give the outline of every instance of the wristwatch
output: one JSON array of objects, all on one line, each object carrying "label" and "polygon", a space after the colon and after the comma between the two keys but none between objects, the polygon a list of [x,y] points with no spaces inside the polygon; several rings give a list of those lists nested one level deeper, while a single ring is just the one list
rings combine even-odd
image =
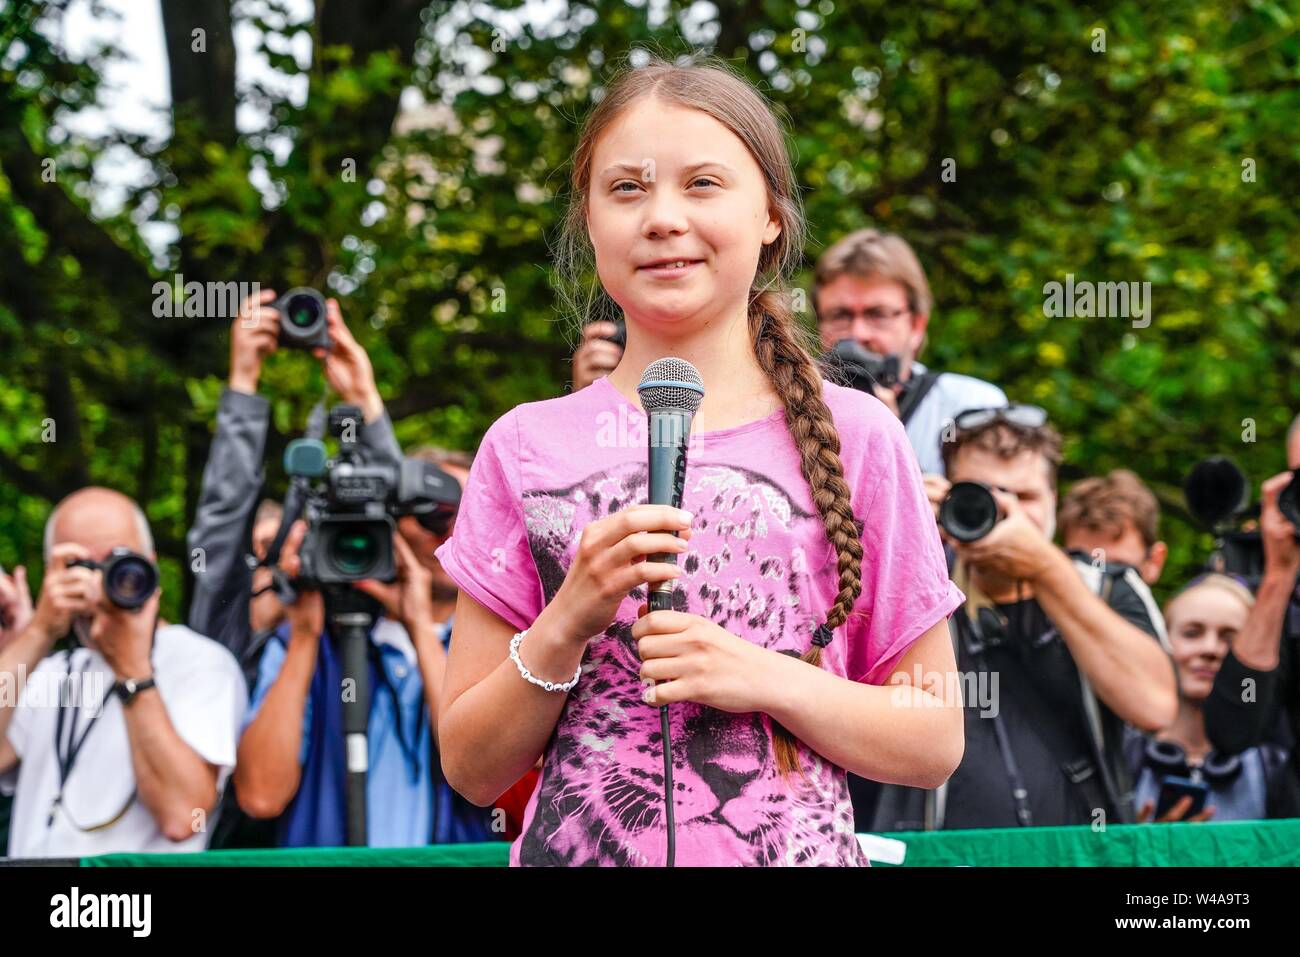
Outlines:
[{"label": "wristwatch", "polygon": [[127,678],[115,683],[112,690],[121,700],[124,706],[130,704],[138,694],[150,688],[156,687],[154,676],[141,679]]}]

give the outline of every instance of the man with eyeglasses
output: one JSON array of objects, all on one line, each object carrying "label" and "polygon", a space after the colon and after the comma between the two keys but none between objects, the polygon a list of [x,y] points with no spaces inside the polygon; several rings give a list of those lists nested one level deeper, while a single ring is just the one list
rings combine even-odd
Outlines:
[{"label": "man with eyeglasses", "polygon": [[997,513],[982,525],[969,517],[945,537],[955,556],[953,578],[968,597],[951,621],[966,712],[966,750],[961,764],[946,784],[932,792],[887,787],[876,813],[874,830],[945,829],[1119,823],[1136,818],[1123,752],[1124,723],[1152,732],[1174,720],[1177,704],[1174,670],[1155,608],[1137,574],[1113,575],[1074,560],[1053,543],[1060,439],[1037,406],[1011,405],[963,412],[956,417],[954,438],[942,447],[952,483],[980,483],[990,492]]},{"label": "man with eyeglasses", "polygon": [[[1292,420],[1285,439],[1289,470],[1262,482],[1260,528],[1265,562],[1254,605],[1241,631],[1226,654],[1205,705],[1206,732],[1217,750],[1236,754],[1266,741],[1280,730],[1293,744],[1300,741],[1300,532],[1279,505],[1280,497],[1300,472],[1300,415]],[[1284,772],[1278,775],[1266,799],[1269,818],[1300,817],[1300,747],[1293,746]]]},{"label": "man with eyeglasses", "polygon": [[874,394],[902,419],[924,476],[943,476],[944,463],[940,453],[940,439],[954,416],[964,409],[1005,405],[1006,397],[999,387],[970,376],[929,370],[917,358],[925,345],[933,300],[925,273],[911,246],[897,234],[866,228],[843,237],[820,256],[813,272],[813,301],[823,348],[829,353],[844,339],[889,362],[889,385],[875,385]]},{"label": "man with eyeglasses", "polygon": [[[15,794],[8,851],[13,858],[78,857],[108,853],[198,851],[207,847],[220,795],[235,763],[238,728],[247,704],[247,688],[234,657],[224,648],[184,626],[161,621],[153,541],[145,516],[134,501],[110,489],[91,487],[72,493],[51,511],[45,530],[45,569],[39,598],[25,628],[0,651],[0,789]],[[54,644],[70,634],[70,645],[54,653]]]}]

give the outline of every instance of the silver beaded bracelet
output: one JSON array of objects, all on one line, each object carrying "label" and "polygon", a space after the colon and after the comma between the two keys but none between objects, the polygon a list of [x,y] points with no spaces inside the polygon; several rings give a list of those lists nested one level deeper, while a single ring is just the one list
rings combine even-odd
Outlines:
[{"label": "silver beaded bracelet", "polygon": [[509,655],[524,679],[530,683],[540,687],[549,692],[556,692],[567,693],[575,687],[581,675],[581,663],[577,668],[573,677],[570,681],[563,683],[542,680],[533,675],[522,662],[518,650],[523,638],[527,633],[527,628],[523,631],[515,634],[510,642]]}]

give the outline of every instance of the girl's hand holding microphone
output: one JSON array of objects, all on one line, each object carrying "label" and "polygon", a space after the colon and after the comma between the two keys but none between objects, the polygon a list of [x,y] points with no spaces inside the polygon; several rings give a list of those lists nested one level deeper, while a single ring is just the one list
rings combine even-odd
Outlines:
[{"label": "girl's hand holding microphone", "polygon": [[633,505],[584,527],[571,565],[558,592],[543,614],[552,615],[561,633],[582,644],[603,632],[614,618],[621,603],[632,591],[642,586],[677,579],[683,572],[679,565],[647,560],[649,556],[660,553],[684,554],[691,535],[690,513],[665,505]]},{"label": "girl's hand holding microphone", "polygon": [[708,619],[698,615],[669,610],[647,611],[649,606],[643,605],[631,633],[638,643],[638,653],[643,662],[640,675],[646,687],[643,697],[647,704],[660,705],[689,701],[734,713],[769,710],[761,692],[774,684],[764,676],[767,665],[773,662],[772,653],[730,632]]}]

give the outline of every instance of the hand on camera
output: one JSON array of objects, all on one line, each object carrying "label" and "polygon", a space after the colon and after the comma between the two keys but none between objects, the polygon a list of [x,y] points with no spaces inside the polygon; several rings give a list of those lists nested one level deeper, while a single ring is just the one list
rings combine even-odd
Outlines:
[{"label": "hand on camera", "polygon": [[941,505],[951,488],[951,484],[943,475],[933,474],[924,474],[923,479],[924,490],[933,510],[937,521]]},{"label": "hand on camera", "polygon": [[78,544],[67,542],[53,546],[31,622],[45,641],[51,644],[69,632],[74,618],[93,616],[100,605],[102,593],[100,572],[80,566],[68,567],[73,560],[90,560],[90,552]]},{"label": "hand on camera", "polygon": [[432,624],[434,619],[432,598],[433,578],[427,568],[417,560],[412,549],[400,533],[395,533],[393,539],[396,579],[394,583],[385,583],[370,578],[353,583],[356,589],[380,601],[388,618],[401,622],[409,633]]},{"label": "hand on camera", "polygon": [[120,608],[105,598],[100,603],[92,623],[90,635],[93,643],[119,679],[148,677],[152,674],[151,654],[155,627],[157,620],[161,589],[156,589],[143,605],[135,609]]},{"label": "hand on camera", "polygon": [[1058,551],[1039,527],[1032,522],[1015,496],[995,488],[991,490],[998,504],[1003,517],[985,537],[973,542],[956,544],[956,552],[965,564],[985,567],[1007,578],[1033,582],[1047,571]]},{"label": "hand on camera", "polygon": [[[296,600],[285,609],[285,616],[290,626],[290,639],[317,641],[324,631],[324,607],[321,592],[314,590],[298,589]],[[282,547],[278,564],[281,571],[292,580],[301,573],[300,549],[307,530],[306,522],[300,518],[292,524]]]},{"label": "hand on camera", "polygon": [[613,371],[621,361],[623,350],[618,344],[605,338],[617,333],[617,324],[607,321],[597,321],[587,324],[582,331],[583,341],[574,353],[572,363],[573,390],[577,391]]},{"label": "hand on camera", "polygon": [[265,289],[256,295],[248,297],[241,304],[239,314],[231,325],[231,357],[229,383],[230,390],[249,394],[256,394],[263,362],[266,356],[277,349],[280,317],[279,311],[267,305],[277,297],[273,290]]},{"label": "hand on camera", "polygon": [[1263,543],[1265,562],[1265,573],[1273,572],[1294,578],[1300,570],[1300,544],[1296,538],[1296,528],[1284,515],[1278,506],[1278,496],[1293,479],[1290,471],[1274,476],[1264,482],[1261,488],[1261,513],[1260,530]]},{"label": "hand on camera", "polygon": [[875,384],[873,386],[873,393],[892,413],[896,417],[901,417],[899,409],[897,393],[893,389]]},{"label": "hand on camera", "polygon": [[331,387],[346,403],[361,408],[366,423],[373,422],[383,414],[383,404],[376,385],[372,365],[367,353],[355,339],[343,321],[337,299],[329,298],[326,304],[326,316],[327,330],[334,346],[328,351],[322,348],[313,349],[313,355],[322,362],[324,373]]}]

